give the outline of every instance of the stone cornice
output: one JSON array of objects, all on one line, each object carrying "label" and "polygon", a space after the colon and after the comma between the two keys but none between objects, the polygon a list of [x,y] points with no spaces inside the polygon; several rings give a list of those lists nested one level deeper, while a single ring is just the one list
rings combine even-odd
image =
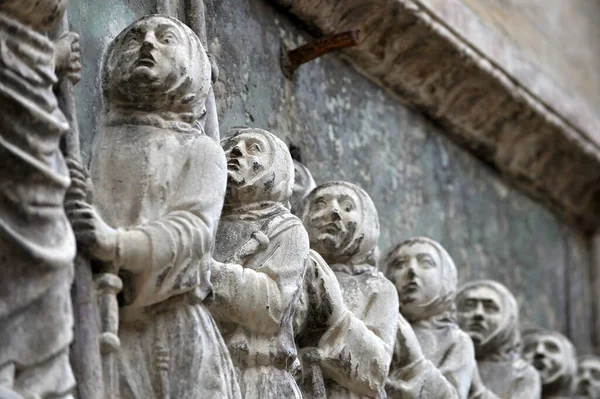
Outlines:
[{"label": "stone cornice", "polygon": [[[284,7],[310,26],[325,34],[354,29],[361,29],[361,44],[345,51],[353,64],[364,74],[441,124],[450,136],[496,168],[506,179],[587,231],[595,231],[600,221],[600,124],[585,102],[575,95],[568,95],[521,58],[508,44],[493,38],[494,47],[486,47],[481,42],[473,44],[461,36],[460,30],[449,27],[443,22],[444,15],[436,15],[422,4],[431,0],[402,0],[270,0]],[[519,62],[512,70],[509,64],[514,58]],[[482,51],[496,49],[492,55]],[[448,15],[458,11],[453,7]],[[462,33],[474,33],[471,28]],[[490,34],[480,30],[480,34]]]}]

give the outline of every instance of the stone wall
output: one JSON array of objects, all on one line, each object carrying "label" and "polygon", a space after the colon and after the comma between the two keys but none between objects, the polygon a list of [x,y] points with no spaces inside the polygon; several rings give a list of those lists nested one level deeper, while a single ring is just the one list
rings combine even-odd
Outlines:
[{"label": "stone wall", "polygon": [[[400,240],[416,235],[427,235],[441,241],[455,259],[462,281],[483,277],[498,279],[514,291],[520,301],[524,320],[568,333],[581,351],[589,350],[592,344],[592,319],[589,271],[590,255],[588,238],[575,226],[569,225],[542,206],[502,181],[496,172],[448,140],[439,128],[415,111],[408,108],[365,78],[338,56],[329,55],[299,68],[293,82],[284,78],[279,65],[281,40],[293,46],[311,39],[298,24],[263,0],[207,0],[209,48],[219,64],[220,76],[215,88],[223,135],[231,126],[250,125],[269,129],[300,149],[302,160],[313,172],[317,183],[340,178],[360,184],[373,198],[379,210],[382,230],[380,246],[383,251]],[[71,0],[70,13],[73,28],[82,34],[84,78],[77,89],[79,117],[85,156],[89,157],[91,142],[97,127],[101,108],[97,75],[102,52],[109,40],[136,17],[153,11],[154,5],[142,0]]]},{"label": "stone wall", "polygon": [[520,49],[548,75],[565,87],[581,94],[596,108],[600,107],[600,25],[598,21],[600,17],[600,2],[591,0],[461,0],[479,16],[484,23],[500,32],[516,46]]}]

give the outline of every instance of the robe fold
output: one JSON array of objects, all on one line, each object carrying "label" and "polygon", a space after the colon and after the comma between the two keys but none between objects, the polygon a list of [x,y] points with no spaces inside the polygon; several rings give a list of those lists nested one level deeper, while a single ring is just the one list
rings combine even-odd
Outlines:
[{"label": "robe fold", "polygon": [[210,271],[213,242],[225,192],[226,168],[223,152],[213,140],[201,134],[178,132],[152,126],[122,125],[105,127],[98,139],[92,156],[91,174],[95,190],[95,203],[103,219],[118,231],[118,264],[124,284],[120,313],[119,337],[122,345],[119,354],[121,398],[240,398],[229,354],[214,322],[204,303],[211,294]]}]

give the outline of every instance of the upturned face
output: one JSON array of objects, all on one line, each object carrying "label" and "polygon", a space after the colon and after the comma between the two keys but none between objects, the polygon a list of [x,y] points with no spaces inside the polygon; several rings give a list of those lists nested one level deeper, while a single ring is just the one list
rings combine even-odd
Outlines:
[{"label": "upturned face", "polygon": [[578,370],[574,380],[574,384],[577,396],[578,394],[586,398],[600,398],[600,359],[585,359],[579,363]]},{"label": "upturned face", "polygon": [[361,220],[360,200],[355,191],[348,187],[340,185],[332,185],[318,189],[317,193],[310,200],[308,212],[305,216],[304,222],[310,238],[311,246],[325,257],[330,254],[337,255],[350,243]]},{"label": "upturned face", "polygon": [[239,135],[228,141],[224,148],[227,161],[228,177],[228,185],[235,187],[244,185],[248,182],[254,180],[260,174],[267,169],[271,162],[272,158],[271,149],[268,140],[262,135],[254,133],[247,133]]},{"label": "upturned face", "polygon": [[419,307],[430,303],[439,296],[444,283],[442,279],[441,260],[439,255],[435,248],[426,243],[417,242],[400,247],[396,252],[393,260],[390,266],[394,269],[393,275],[395,283],[399,296],[401,307],[408,310],[413,307],[416,309]]},{"label": "upturned face", "polygon": [[526,340],[523,350],[523,358],[535,367],[539,372],[543,385],[554,383],[560,377],[564,370],[565,356],[563,352],[560,340],[556,337],[546,334],[539,334]]},{"label": "upturned face", "polygon": [[499,327],[502,320],[503,308],[500,296],[493,289],[483,286],[481,287],[475,287],[465,292],[457,303],[458,321],[461,329],[468,333],[476,346],[487,340]]},{"label": "upturned face", "polygon": [[155,88],[168,89],[184,72],[184,66],[188,65],[190,56],[187,36],[174,22],[167,18],[159,17],[153,17],[139,22],[132,26],[122,41],[119,48],[115,50],[118,58],[115,65],[116,76],[113,84],[118,85],[124,84],[130,90],[149,88]]}]

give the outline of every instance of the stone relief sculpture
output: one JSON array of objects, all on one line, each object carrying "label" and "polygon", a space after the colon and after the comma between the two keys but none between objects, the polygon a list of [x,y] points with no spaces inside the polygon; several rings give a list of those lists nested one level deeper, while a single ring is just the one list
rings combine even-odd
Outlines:
[{"label": "stone relief sculpture", "polygon": [[595,399],[600,398],[600,357],[587,355],[580,358],[579,361],[577,371],[573,381],[573,390],[575,394],[578,397],[589,399]]},{"label": "stone relief sculpture", "polygon": [[523,341],[522,354],[523,358],[536,368],[540,376],[542,384],[542,398],[566,398],[570,397],[572,385],[572,381],[576,371],[577,366],[575,349],[572,343],[563,335],[557,332],[538,328],[525,331],[523,334]]},{"label": "stone relief sculpture", "polygon": [[[199,124],[210,85],[210,64],[198,37],[184,24],[173,18],[155,15],[139,19],[120,33],[109,46],[102,70],[102,82],[105,122],[92,150],[91,177],[95,191],[94,208],[84,203],[68,204],[78,239],[102,266],[117,270],[123,281],[120,303],[119,335],[121,348],[118,354],[119,390],[121,398],[190,398],[207,397],[240,398],[239,392],[229,354],[216,325],[204,303],[212,289],[209,279],[214,238],[226,190],[226,161],[222,150],[215,141],[203,134]],[[82,187],[85,181],[75,181]]]},{"label": "stone relief sculpture", "polygon": [[304,199],[302,217],[310,238],[312,253],[305,280],[304,319],[298,340],[303,352],[303,386],[305,398],[324,397],[330,398],[385,397],[384,385],[392,355],[395,336],[398,299],[393,285],[367,261],[375,250],[379,236],[379,224],[377,211],[371,199],[365,191],[352,183],[337,181],[318,186]]},{"label": "stone relief sculpture", "polygon": [[302,398],[292,373],[296,358],[296,349],[294,341],[293,320],[309,250],[308,236],[299,219],[290,213],[287,205],[291,195],[294,181],[294,169],[291,157],[285,144],[274,135],[261,129],[243,128],[232,131],[232,135],[222,141],[227,160],[228,181],[224,208],[217,233],[211,281],[214,287],[214,299],[210,308],[221,329],[237,371],[243,398]]},{"label": "stone relief sculpture", "polygon": [[70,181],[67,167],[59,148],[59,141],[69,128],[69,123],[59,108],[53,88],[58,82],[57,75],[77,82],[80,77],[80,57],[78,35],[69,32],[53,44],[45,34],[60,22],[67,6],[64,0],[9,0],[0,2],[0,190],[0,348],[0,397],[69,398],[76,383],[69,363],[69,344],[72,339],[73,318],[70,295],[76,246],[74,237],[62,204]]},{"label": "stone relief sculpture", "polygon": [[[482,383],[499,397],[503,399],[532,399],[539,398],[541,394],[541,384],[539,376],[535,368],[520,358],[520,348],[521,340],[519,326],[519,310],[517,300],[505,286],[497,282],[489,280],[481,280],[468,283],[461,288],[457,294],[456,298],[458,322],[462,330],[468,333],[474,344],[478,368]],[[482,390],[482,387],[473,387],[472,395]]]},{"label": "stone relief sculpture", "polygon": [[295,215],[299,216],[302,211],[302,200],[317,186],[309,169],[304,165],[294,159],[294,185],[291,200],[290,198],[291,212]]},{"label": "stone relief sculpture", "polygon": [[[416,237],[403,242],[394,247],[385,257],[386,275],[395,285],[398,292],[400,304],[400,312],[410,323],[421,347],[410,341],[410,334],[406,333],[406,328],[400,328],[386,389],[389,398],[467,398],[476,367],[473,345],[468,335],[459,328],[455,321],[455,304],[454,299],[457,282],[457,272],[453,261],[447,252],[438,242],[426,237]],[[423,353],[424,359],[420,356],[419,351]],[[404,322],[401,316],[398,322]]]}]

